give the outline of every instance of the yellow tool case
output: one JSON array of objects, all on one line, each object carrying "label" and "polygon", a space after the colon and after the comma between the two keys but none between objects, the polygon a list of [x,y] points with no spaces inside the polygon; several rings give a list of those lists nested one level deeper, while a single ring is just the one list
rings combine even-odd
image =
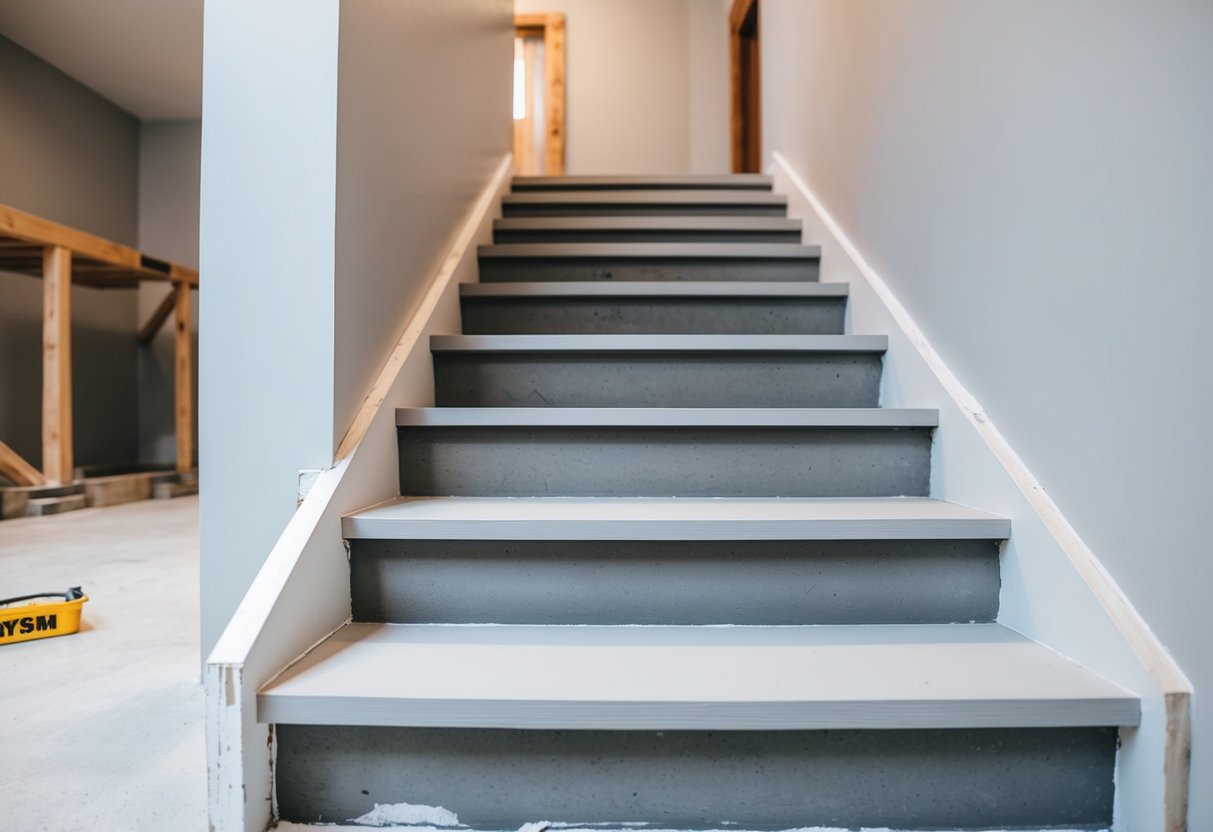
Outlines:
[{"label": "yellow tool case", "polygon": [[79,629],[83,605],[89,600],[80,587],[72,587],[66,592],[41,593],[0,600],[0,645],[76,633]]}]

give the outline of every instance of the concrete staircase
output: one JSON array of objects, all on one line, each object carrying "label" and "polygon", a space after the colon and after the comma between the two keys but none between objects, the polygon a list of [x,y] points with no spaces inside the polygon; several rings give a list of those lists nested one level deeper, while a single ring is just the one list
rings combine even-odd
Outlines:
[{"label": "concrete staircase", "polygon": [[1140,700],[1049,649],[999,625],[999,549],[1011,530],[1005,518],[931,497],[930,467],[935,411],[879,408],[884,337],[844,334],[846,285],[817,283],[819,251],[799,244],[799,228],[764,176],[520,179],[504,202],[494,243],[481,249],[481,283],[462,287],[464,335],[433,338],[436,407],[398,411],[401,498],[348,516],[353,621],[259,691],[258,720],[275,725],[277,815],[288,821],[338,823],[369,815],[428,825],[507,829],[543,820],[695,829],[881,826],[897,829],[1108,828],[1112,822],[1118,729],[1138,724]]}]

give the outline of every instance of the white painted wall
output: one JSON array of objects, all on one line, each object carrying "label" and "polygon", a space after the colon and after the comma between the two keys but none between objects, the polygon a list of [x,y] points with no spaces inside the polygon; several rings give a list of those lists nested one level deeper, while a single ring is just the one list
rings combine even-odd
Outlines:
[{"label": "white painted wall", "polygon": [[716,0],[514,0],[517,12],[562,12],[567,16],[566,174],[726,172],[728,165],[728,66],[727,17]]},{"label": "white painted wall", "polygon": [[337,152],[335,406],[333,445],[337,446],[376,376],[414,312],[446,252],[464,214],[511,146],[512,7],[510,0],[391,2],[384,0],[342,0],[340,16],[339,89]]},{"label": "white painted wall", "polygon": [[[0,202],[130,245],[137,243],[139,123],[132,116],[4,37],[0,41]],[[137,420],[138,398],[135,349],[136,307],[133,292],[73,287],[74,445],[77,464],[134,461],[138,452]],[[42,281],[0,272],[0,438],[37,467],[41,465],[41,361]]]},{"label": "white painted wall", "polygon": [[[200,180],[201,122],[197,120],[147,121],[140,125],[139,202],[139,247],[150,255],[196,268],[198,263],[199,196]],[[174,406],[174,339],[170,317],[153,342],[138,349],[139,413],[139,459],[145,462],[174,463],[176,458]],[[165,284],[145,283],[137,289],[138,321],[145,322],[172,288]],[[197,330],[198,301],[192,307],[195,337]]]},{"label": "white painted wall", "polygon": [[720,174],[731,172],[730,72],[729,53],[728,0],[688,0],[689,27],[690,91],[690,169],[691,173]]},{"label": "white painted wall", "polygon": [[333,460],[334,252],[339,0],[209,0],[205,6],[200,231],[200,306],[199,417],[202,653],[205,657],[295,509],[298,469],[328,467]]},{"label": "white painted wall", "polygon": [[295,510],[297,471],[330,468],[340,438],[440,263],[458,223],[510,148],[511,4],[506,0],[451,3],[438,0],[277,0],[251,5],[234,0],[212,0],[206,4],[202,149],[201,272],[201,403],[202,647],[206,655]]},{"label": "white painted wall", "polygon": [[[1213,438],[1203,423],[1213,401],[1202,335],[1213,298],[1207,248],[1213,228],[1206,202],[1213,185],[1213,155],[1206,149],[1212,126],[1213,6],[1200,1],[1075,3],[860,0],[762,0],[764,145],[786,157],[893,290],[963,384],[969,389],[1187,673],[1196,690],[1190,829],[1213,828],[1213,796],[1200,787],[1213,777],[1213,722],[1201,698],[1213,685],[1213,660],[1200,615],[1213,572],[1202,546]],[[1019,613],[1064,619],[1066,609]]]}]

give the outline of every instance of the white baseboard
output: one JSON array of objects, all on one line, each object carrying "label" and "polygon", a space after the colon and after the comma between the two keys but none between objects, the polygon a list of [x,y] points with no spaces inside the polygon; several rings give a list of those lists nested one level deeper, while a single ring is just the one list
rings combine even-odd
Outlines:
[{"label": "white baseboard", "polygon": [[852,333],[889,335],[881,405],[892,407],[937,407],[941,414],[932,454],[932,495],[1008,515],[1012,520],[1012,538],[1003,551],[999,621],[1051,647],[1143,697],[1143,718],[1139,729],[1122,732],[1123,745],[1117,766],[1116,829],[1175,832],[1185,828],[1188,734],[1186,725],[1192,686],[1166,650],[970,392],[953,373],[888,286],[781,153],[774,152],[769,172],[775,176],[775,189],[789,198],[789,214],[805,222],[805,243],[822,245],[822,281],[847,281],[851,286],[848,316]]}]

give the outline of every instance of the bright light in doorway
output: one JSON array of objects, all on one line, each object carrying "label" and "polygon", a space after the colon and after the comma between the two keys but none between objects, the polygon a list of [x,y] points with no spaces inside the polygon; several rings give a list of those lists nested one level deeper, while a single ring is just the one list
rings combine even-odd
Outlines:
[{"label": "bright light in doorway", "polygon": [[525,96],[526,82],[525,77],[526,73],[525,62],[521,57],[514,60],[513,116],[516,121],[526,118],[526,103]]}]

